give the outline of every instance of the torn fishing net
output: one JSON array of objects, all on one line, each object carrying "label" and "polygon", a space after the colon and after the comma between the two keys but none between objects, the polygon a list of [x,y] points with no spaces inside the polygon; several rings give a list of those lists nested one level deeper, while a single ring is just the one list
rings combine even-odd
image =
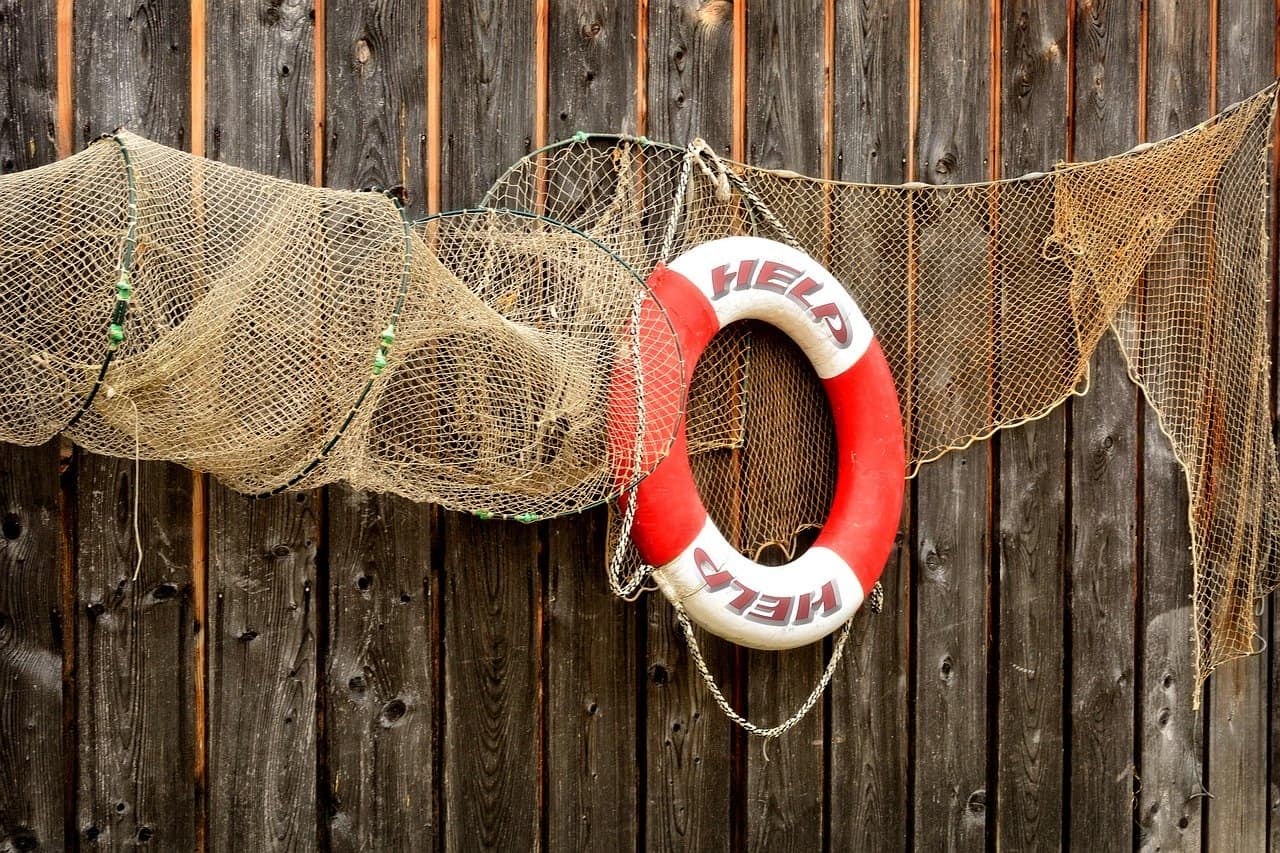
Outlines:
[{"label": "torn fishing net", "polygon": [[[980,184],[879,186],[828,181],[723,160],[697,142],[684,149],[636,138],[583,134],[528,155],[497,180],[484,203],[532,209],[572,224],[612,248],[635,269],[647,269],[701,242],[734,234],[756,234],[795,243],[846,285],[876,330],[898,384],[911,476],[929,461],[1009,427],[1042,417],[1088,386],[1088,362],[1104,333],[1114,333],[1187,478],[1194,578],[1195,644],[1198,680],[1224,662],[1260,649],[1254,606],[1277,582],[1277,468],[1270,425],[1268,167],[1275,94],[1273,86],[1182,135],[1095,163],[1061,164],[1050,173]],[[689,393],[688,441],[701,494],[719,528],[746,554],[788,557],[824,520],[834,481],[832,432],[821,389],[798,350],[766,325],[745,322],[718,337],[699,362]],[[673,220],[678,225],[665,248],[659,236]],[[642,571],[633,553],[624,576]]]}]

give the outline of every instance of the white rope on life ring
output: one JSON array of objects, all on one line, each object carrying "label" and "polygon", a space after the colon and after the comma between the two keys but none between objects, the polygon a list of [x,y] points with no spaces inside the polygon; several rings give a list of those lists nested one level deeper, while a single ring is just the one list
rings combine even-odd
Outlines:
[{"label": "white rope on life ring", "polygon": [[740,236],[701,244],[652,272],[648,285],[673,324],[682,350],[686,389],[700,356],[716,332],[739,319],[760,319],[781,329],[802,349],[825,386],[834,425],[839,458],[835,496],[825,525],[810,548],[786,566],[766,567],[739,553],[718,530],[699,498],[687,454],[687,439],[683,419],[670,453],[634,491],[635,514],[631,537],[662,592],[705,629],[740,645],[760,649],[789,649],[818,640],[849,621],[881,574],[899,525],[905,469],[901,413],[891,372],[869,325],[848,292],[822,266],[801,251],[768,239]]}]

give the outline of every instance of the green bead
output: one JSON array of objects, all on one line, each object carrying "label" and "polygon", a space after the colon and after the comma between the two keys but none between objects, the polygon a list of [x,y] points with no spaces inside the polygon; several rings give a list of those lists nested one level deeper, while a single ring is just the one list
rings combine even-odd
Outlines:
[{"label": "green bead", "polygon": [[125,333],[123,327],[118,324],[111,324],[109,328],[109,333],[108,337],[112,344],[118,344],[124,341],[125,337]]},{"label": "green bead", "polygon": [[381,341],[384,347],[389,347],[395,342],[395,331],[393,326],[388,326],[381,334]]},{"label": "green bead", "polygon": [[476,511],[475,513],[476,517],[482,520],[490,520],[493,516],[491,512],[485,511]]},{"label": "green bead", "polygon": [[122,271],[118,281],[116,291],[118,300],[123,301],[128,301],[132,295],[131,277],[128,271]]},{"label": "green bead", "polygon": [[387,367],[387,356],[381,351],[375,354],[373,371],[375,375],[379,375]]},{"label": "green bead", "polygon": [[573,140],[580,143],[588,140],[588,134],[584,131],[576,131],[573,136]]},{"label": "green bead", "polygon": [[514,516],[514,519],[523,523],[531,523],[539,520],[539,516],[533,513],[527,512]]},{"label": "green bead", "polygon": [[643,136],[638,137],[638,142],[643,146],[651,145],[652,141],[646,136],[642,135]]}]

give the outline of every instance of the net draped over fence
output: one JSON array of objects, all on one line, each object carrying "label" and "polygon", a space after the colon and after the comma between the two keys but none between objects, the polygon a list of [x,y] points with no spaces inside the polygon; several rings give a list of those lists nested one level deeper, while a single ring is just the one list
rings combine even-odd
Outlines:
[{"label": "net draped over fence", "polygon": [[687,390],[671,387],[682,359],[664,314],[647,310],[643,278],[659,262],[708,239],[751,233],[792,241],[844,282],[876,330],[894,372],[903,411],[910,470],[1005,427],[1043,416],[1087,385],[1088,362],[1103,334],[1112,330],[1187,476],[1193,549],[1198,677],[1255,648],[1254,605],[1276,583],[1277,473],[1269,407],[1267,190],[1274,89],[1268,89],[1186,134],[1112,158],[1005,181],[957,186],[882,186],[833,182],[724,161],[706,148],[583,134],[530,155],[507,170],[483,201],[486,209],[411,222],[393,196],[303,187],[205,160],[120,132],[57,164],[0,179],[0,440],[36,445],[61,432],[92,451],[181,462],[251,494],[310,488],[338,480],[482,514],[530,518],[574,511],[617,495],[643,477],[665,454],[686,409],[690,450],[704,499],[721,529],[742,551],[794,553],[801,535],[822,525],[834,483],[834,441],[821,387],[796,349],[766,325],[739,323],[714,339]]},{"label": "net draped over fence", "polygon": [[[1060,165],[1052,172],[1001,181],[953,186],[882,186],[828,181],[721,160],[704,148],[675,149],[632,139],[583,135],[527,157],[499,179],[486,198],[487,205],[535,208],[593,234],[640,270],[660,262],[656,233],[678,216],[673,253],[728,234],[757,233],[794,242],[844,282],[876,331],[895,375],[903,413],[909,471],[1009,426],[1040,418],[1088,385],[1088,361],[1108,329],[1119,339],[1133,380],[1142,388],[1185,473],[1190,499],[1197,669],[1200,681],[1220,663],[1257,650],[1255,604],[1277,584],[1277,471],[1269,408],[1268,300],[1271,280],[1268,239],[1268,165],[1275,94],[1273,86],[1185,134],[1099,162]],[[689,397],[689,444],[701,492],[720,529],[742,550],[758,555],[773,548],[791,556],[800,533],[822,525],[834,484],[834,439],[821,388],[799,352],[766,325],[742,324],[714,341],[697,368]],[[680,175],[692,163],[686,191],[680,192]]]}]

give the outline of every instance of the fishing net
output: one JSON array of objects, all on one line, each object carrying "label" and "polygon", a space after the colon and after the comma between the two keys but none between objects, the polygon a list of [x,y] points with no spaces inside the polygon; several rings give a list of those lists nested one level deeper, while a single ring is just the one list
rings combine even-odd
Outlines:
[{"label": "fishing net", "polygon": [[[1103,333],[1112,330],[1187,476],[1198,676],[1255,648],[1254,605],[1276,583],[1277,475],[1269,412],[1267,182],[1274,90],[1265,91],[1188,133],[1112,158],[1000,182],[951,186],[879,186],[831,182],[724,161],[699,142],[683,149],[644,140],[582,134],[522,159],[499,179],[479,209],[411,222],[394,194],[310,188],[246,172],[118,133],[57,164],[0,179],[0,440],[36,445],[61,432],[94,452],[181,462],[254,495],[341,481],[477,513],[530,519],[576,511],[624,492],[662,459],[686,410],[695,475],[712,516],[739,549],[762,558],[788,558],[822,522],[831,496],[834,443],[821,389],[798,350],[770,328],[743,322],[720,334],[702,358],[686,397],[676,336],[641,281],[654,265],[708,239],[754,233],[797,244],[844,282],[876,329],[898,382],[911,476],[924,464],[1004,428],[1043,416],[1087,385],[1088,361]],[[611,573],[616,589],[635,590],[644,573],[634,557]]]},{"label": "fishing net", "polygon": [[[1268,89],[1185,134],[1100,162],[1062,165],[1050,173],[980,184],[880,186],[833,182],[723,160],[697,141],[684,150],[639,139],[581,134],[517,162],[488,192],[486,204],[531,209],[571,224],[609,246],[636,269],[646,269],[705,240],[749,232],[793,243],[818,260],[846,285],[878,333],[898,383],[911,476],[927,463],[1004,428],[1042,417],[1087,386],[1089,358],[1108,329],[1119,339],[1133,380],[1142,388],[1187,477],[1194,572],[1194,638],[1199,680],[1223,662],[1257,650],[1255,604],[1277,581],[1277,473],[1269,410],[1268,295],[1270,286],[1267,191],[1274,89]],[[832,432],[821,389],[798,350],[764,325],[731,326],[701,358],[689,394],[688,432],[696,479],[710,514],[740,551],[775,559],[789,557],[824,520],[834,480]],[[633,554],[623,573],[643,571]]]},{"label": "fishing net", "polygon": [[173,461],[208,472],[231,487],[254,495],[309,488],[337,480],[485,515],[533,518],[577,511],[620,493],[652,469],[671,443],[683,404],[679,349],[665,315],[652,307],[637,273],[596,240],[544,217],[511,211],[463,211],[413,223],[392,193],[328,191],[278,180],[187,155],[121,131],[56,164],[0,179],[0,316],[0,440],[34,445],[62,432],[92,452]]}]

